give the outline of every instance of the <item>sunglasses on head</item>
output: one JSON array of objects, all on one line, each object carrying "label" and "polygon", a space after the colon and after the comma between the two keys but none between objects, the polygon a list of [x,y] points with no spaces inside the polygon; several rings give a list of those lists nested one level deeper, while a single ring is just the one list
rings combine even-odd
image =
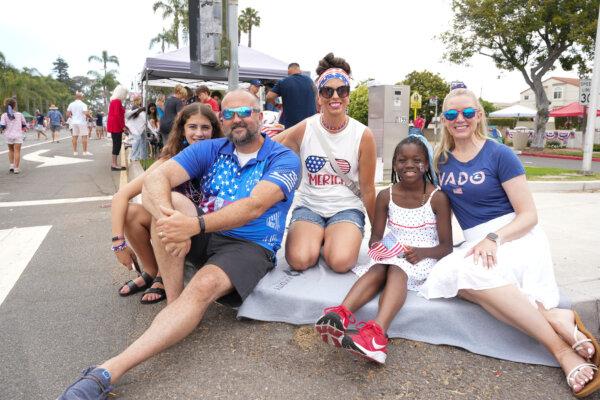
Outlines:
[{"label": "sunglasses on head", "polygon": [[319,93],[321,97],[326,98],[328,99],[333,97],[334,92],[337,92],[337,95],[341,98],[349,97],[348,96],[350,92],[350,86],[345,85],[347,86],[342,86],[335,88],[327,86],[324,86],[319,89]]},{"label": "sunglasses on head", "polygon": [[475,108],[471,107],[467,107],[461,111],[455,109],[451,109],[444,112],[443,114],[446,119],[450,121],[452,121],[456,119],[461,112],[463,116],[466,119],[471,119],[475,116],[477,111]]},{"label": "sunglasses on head", "polygon": [[234,108],[227,108],[222,110],[221,114],[224,120],[229,120],[233,119],[236,113],[240,118],[246,118],[251,116],[252,112],[259,112],[259,109],[246,106]]}]

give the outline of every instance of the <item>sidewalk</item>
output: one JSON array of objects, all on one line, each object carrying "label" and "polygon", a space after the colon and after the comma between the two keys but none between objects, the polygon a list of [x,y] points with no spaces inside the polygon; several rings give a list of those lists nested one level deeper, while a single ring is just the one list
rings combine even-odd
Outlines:
[{"label": "sidewalk", "polygon": [[[540,182],[529,182],[537,208],[539,223],[544,230],[550,241],[556,279],[563,296],[567,296],[588,327],[596,336],[600,337],[600,231],[598,224],[600,222],[600,192],[592,192],[600,189],[600,181]],[[129,181],[144,172],[139,162],[132,162],[129,167]],[[454,243],[462,241],[462,233],[455,219],[453,218]],[[387,186],[376,186],[378,191]]]}]

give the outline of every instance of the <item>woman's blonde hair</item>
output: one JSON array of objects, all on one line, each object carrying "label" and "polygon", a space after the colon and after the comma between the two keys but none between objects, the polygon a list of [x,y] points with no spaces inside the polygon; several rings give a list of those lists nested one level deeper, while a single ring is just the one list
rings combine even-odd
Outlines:
[{"label": "woman's blonde hair", "polygon": [[[475,94],[470,90],[463,88],[458,88],[450,91],[443,101],[442,112],[448,111],[448,103],[450,99],[460,96],[468,96],[475,104],[477,109],[481,116],[480,120],[475,130],[474,136],[479,139],[487,139],[487,122],[484,110]],[[433,163],[433,166],[436,172],[439,173],[439,164],[443,164],[447,162],[448,158],[448,153],[453,149],[455,145],[453,137],[446,128],[445,124],[442,124],[441,133],[441,138],[440,143],[436,146]]]},{"label": "woman's blonde hair", "polygon": [[110,98],[110,100],[118,99],[122,101],[126,99],[128,94],[128,89],[121,85],[117,85],[113,91],[112,95]]}]

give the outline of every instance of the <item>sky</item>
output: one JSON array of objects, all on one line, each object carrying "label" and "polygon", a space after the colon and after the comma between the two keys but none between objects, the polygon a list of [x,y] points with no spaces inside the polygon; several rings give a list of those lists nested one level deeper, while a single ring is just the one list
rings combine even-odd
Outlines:
[{"label": "sky", "polygon": [[[451,64],[443,59],[444,45],[436,36],[448,29],[452,14],[449,0],[405,0],[401,1],[371,0],[305,0],[301,1],[267,0],[239,0],[238,10],[248,7],[256,8],[261,18],[260,28],[254,27],[252,35],[252,47],[287,63],[298,62],[302,69],[311,71],[314,77],[318,60],[331,51],[347,60],[352,67],[354,81],[372,78],[382,84],[393,84],[404,79],[409,72],[427,70],[438,73],[447,81],[462,80],[472,90],[486,100],[496,102],[515,102],[519,100],[519,93],[527,88],[521,72],[499,71],[488,57],[480,56],[472,57],[468,66]],[[150,51],[148,42],[168,25],[152,9],[153,0],[122,1],[108,0],[97,2],[70,0],[21,0],[16,4],[21,12],[21,18],[4,18],[0,28],[0,50],[11,64],[19,68],[25,67],[36,68],[43,74],[51,73],[52,63],[59,55],[68,62],[70,76],[84,75],[91,69],[100,69],[99,64],[87,62],[90,55],[100,55],[103,49],[120,59],[118,80],[128,87],[139,78],[146,56],[160,52],[158,45]],[[547,76],[577,77],[577,73],[555,70]],[[241,43],[247,46],[247,36],[243,33]]]}]

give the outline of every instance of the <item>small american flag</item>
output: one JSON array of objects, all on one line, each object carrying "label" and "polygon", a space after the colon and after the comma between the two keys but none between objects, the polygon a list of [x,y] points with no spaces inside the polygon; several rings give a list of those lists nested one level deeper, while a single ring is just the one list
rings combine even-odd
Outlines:
[{"label": "small american flag", "polygon": [[383,237],[383,239],[377,242],[373,243],[371,247],[368,252],[368,254],[374,261],[379,261],[396,256],[400,256],[406,251],[406,247],[398,241],[394,234],[390,231],[388,234]]},{"label": "small american flag", "polygon": [[345,174],[349,173],[351,167],[350,163],[346,160],[342,159],[335,159],[337,164],[342,172]]}]

